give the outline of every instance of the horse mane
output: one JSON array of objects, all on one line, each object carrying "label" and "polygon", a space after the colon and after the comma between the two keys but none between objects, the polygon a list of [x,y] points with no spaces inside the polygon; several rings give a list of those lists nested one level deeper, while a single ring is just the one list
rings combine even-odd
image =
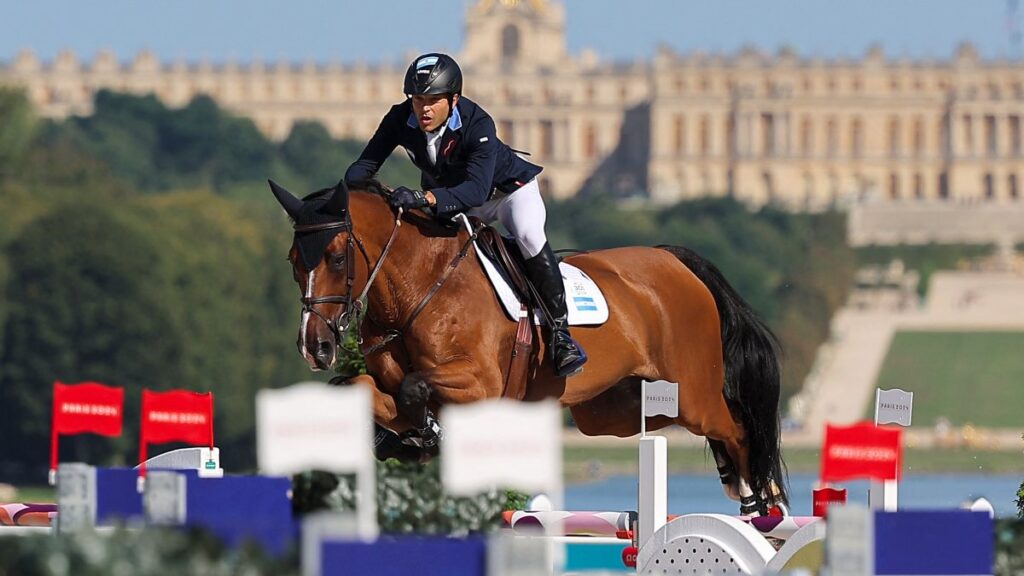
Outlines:
[{"label": "horse mane", "polygon": [[375,178],[368,178],[370,179],[361,180],[350,183],[348,187],[350,190],[361,190],[381,197],[385,199],[389,198],[391,193],[390,188],[385,185]]},{"label": "horse mane", "polygon": [[[460,228],[457,224],[448,225],[433,218],[423,216],[415,212],[408,211],[403,214],[402,219],[416,226],[425,237],[451,237],[457,235]],[[391,189],[375,178],[357,181],[348,184],[350,192],[355,190],[362,191],[378,196],[387,201],[391,195]]]}]

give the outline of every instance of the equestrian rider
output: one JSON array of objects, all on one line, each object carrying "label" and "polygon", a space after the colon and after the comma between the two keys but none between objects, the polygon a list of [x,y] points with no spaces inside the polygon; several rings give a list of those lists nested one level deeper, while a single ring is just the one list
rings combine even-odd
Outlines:
[{"label": "equestrian rider", "polygon": [[421,191],[398,186],[390,197],[391,206],[407,210],[431,208],[439,219],[449,219],[460,211],[488,223],[499,220],[514,237],[525,259],[527,274],[539,293],[553,320],[549,336],[549,346],[557,375],[566,376],[579,372],[588,357],[568,332],[566,298],[557,259],[547,241],[544,228],[546,212],[536,177],[543,169],[524,160],[497,137],[494,121],[483,108],[462,95],[463,78],[459,66],[449,55],[430,53],[416,58],[409,67],[404,80],[405,101],[393,106],[383,119],[358,159],[345,173],[346,182],[363,181],[374,176],[396,146],[402,146],[421,173]]}]

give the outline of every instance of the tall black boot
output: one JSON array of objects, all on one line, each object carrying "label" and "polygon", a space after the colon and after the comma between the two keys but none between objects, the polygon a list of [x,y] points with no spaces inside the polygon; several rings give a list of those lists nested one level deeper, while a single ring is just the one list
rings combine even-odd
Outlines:
[{"label": "tall black boot", "polygon": [[558,259],[547,242],[539,254],[526,260],[526,271],[537,290],[551,318],[549,346],[556,373],[560,377],[576,375],[581,370],[588,357],[575,340],[571,338],[568,330],[567,309],[564,288],[558,265]]}]

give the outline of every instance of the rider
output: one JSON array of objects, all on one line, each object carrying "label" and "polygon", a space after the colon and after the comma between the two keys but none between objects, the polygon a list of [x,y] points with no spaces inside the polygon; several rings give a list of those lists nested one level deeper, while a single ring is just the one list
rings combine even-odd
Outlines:
[{"label": "rider", "polygon": [[553,320],[549,337],[549,346],[557,375],[566,376],[579,372],[588,357],[568,332],[567,307],[558,260],[547,241],[544,228],[546,213],[536,177],[543,169],[524,160],[497,138],[494,122],[484,109],[462,95],[463,77],[458,64],[448,55],[430,52],[415,59],[405,73],[404,88],[407,99],[391,108],[356,162],[345,173],[346,182],[356,182],[372,178],[397,145],[401,145],[421,172],[421,191],[398,186],[390,197],[391,206],[407,209],[432,208],[439,218],[448,218],[461,211],[489,223],[498,220],[512,233],[525,259],[527,273],[538,291]]}]

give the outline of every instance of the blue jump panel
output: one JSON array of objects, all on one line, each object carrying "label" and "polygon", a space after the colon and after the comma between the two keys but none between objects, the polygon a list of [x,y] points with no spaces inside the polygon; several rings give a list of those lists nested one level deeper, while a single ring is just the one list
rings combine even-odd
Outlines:
[{"label": "blue jump panel", "polygon": [[374,543],[326,541],[321,546],[321,576],[359,575],[392,576],[486,576],[486,539],[406,538],[393,538],[384,537]]},{"label": "blue jump panel", "polygon": [[137,490],[138,471],[127,468],[102,468],[96,467],[96,499],[97,525],[109,525],[126,522],[142,521],[144,517],[142,495]]},{"label": "blue jump panel", "polygon": [[987,513],[959,510],[880,512],[875,514],[875,575],[973,575],[992,574],[994,570],[994,529],[992,520]]},{"label": "blue jump panel", "polygon": [[228,546],[238,546],[248,540],[257,541],[268,553],[279,554],[285,552],[296,541],[297,529],[293,520],[291,502],[287,496],[292,484],[289,478],[230,476],[219,478],[200,478],[190,472],[187,477],[186,500],[186,526],[196,526],[209,529],[223,539]]}]

